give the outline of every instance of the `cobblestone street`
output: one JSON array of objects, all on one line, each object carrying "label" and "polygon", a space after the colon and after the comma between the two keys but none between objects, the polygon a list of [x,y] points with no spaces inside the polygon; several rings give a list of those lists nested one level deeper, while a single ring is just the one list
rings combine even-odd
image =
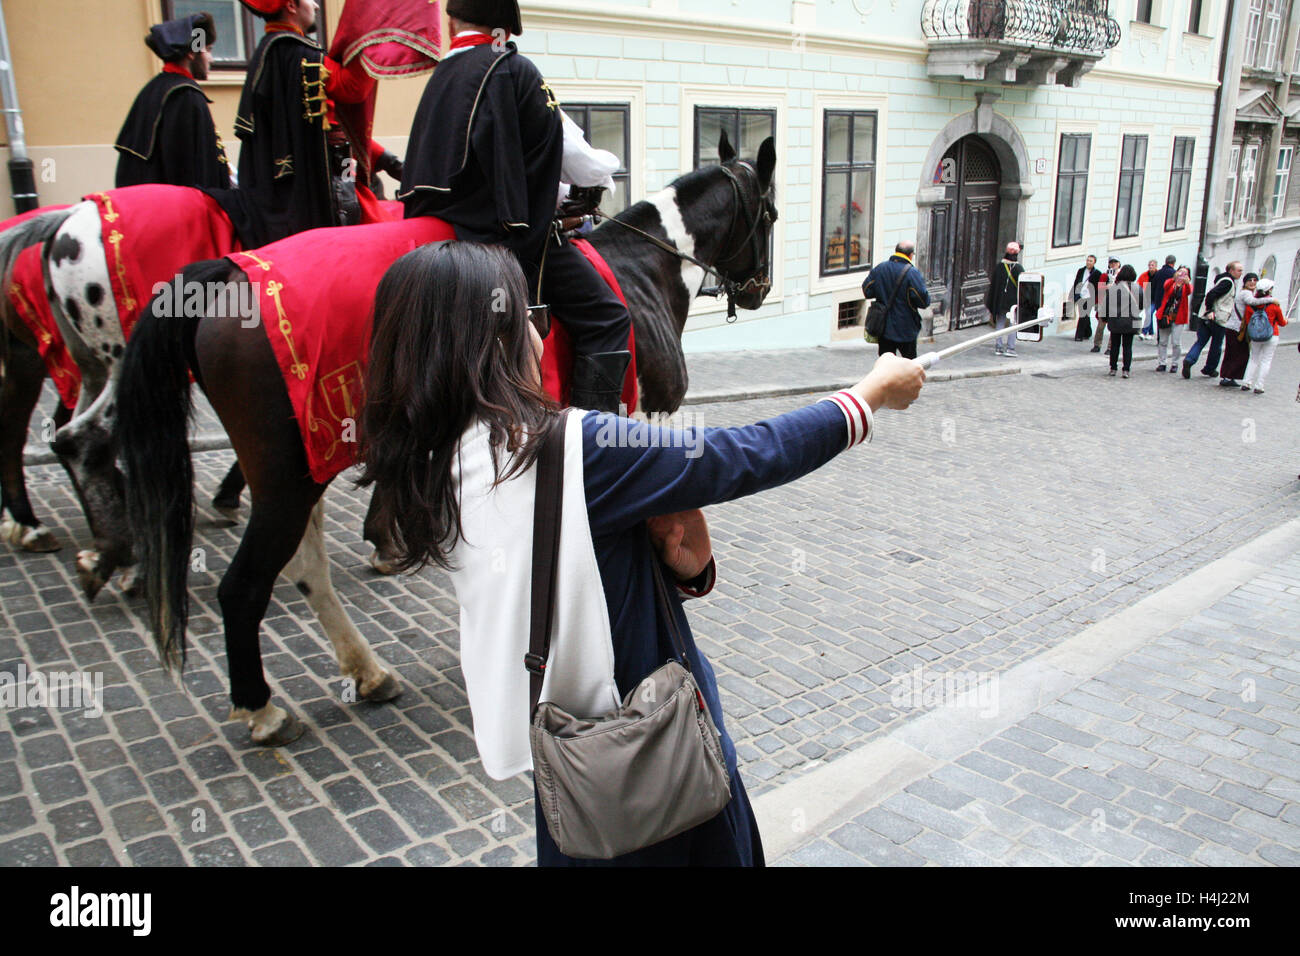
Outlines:
[{"label": "cobblestone street", "polygon": [[[897,674],[969,672],[1015,676],[1109,621],[1292,520],[1300,513],[1300,356],[1283,344],[1265,395],[1222,389],[1206,378],[1157,375],[1141,350],[1131,380],[1107,378],[1102,359],[1071,343],[1043,343],[1042,353],[1069,361],[1026,360],[1023,373],[934,382],[907,413],[880,412],[876,439],[790,487],[709,510],[719,586],[688,606],[697,640],[716,668],[742,775],[762,814],[803,781],[907,735],[926,709],[896,706]],[[386,579],[369,570],[360,531],[367,497],[340,478],[326,495],[335,584],[351,618],[406,684],[392,705],[345,704],[333,655],[302,598],[286,580],[277,588],[263,628],[263,655],[276,702],[302,717],[308,733],[284,749],[253,749],[243,723],[231,722],[216,588],[243,529],[218,527],[206,502],[231,460],[228,450],[197,454],[199,516],[191,581],[190,664],[179,685],[163,672],[140,620],[141,603],[111,586],[88,608],[70,566],[90,537],[70,485],[57,465],[28,468],[32,500],[65,545],[48,556],[0,550],[0,672],[84,670],[104,675],[103,715],[32,707],[0,714],[0,864],[530,864],[534,858],[532,791],[526,778],[492,782],[477,761],[458,661],[457,605],[442,572]],[[957,736],[896,791],[841,805],[796,837],[773,832],[769,863],[1296,864],[1300,835],[1300,646],[1300,560],[1291,557],[1147,639],[1072,686],[1040,696],[997,733]],[[694,424],[723,426],[757,421],[812,400],[798,395],[717,401],[744,381],[830,384],[870,364],[861,348],[746,358],[744,352],[692,362],[692,394],[713,400],[686,406]]]}]

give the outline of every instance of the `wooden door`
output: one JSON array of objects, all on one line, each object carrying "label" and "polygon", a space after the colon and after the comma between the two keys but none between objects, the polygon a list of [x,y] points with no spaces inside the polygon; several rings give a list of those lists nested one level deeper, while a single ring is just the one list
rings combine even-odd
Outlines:
[{"label": "wooden door", "polygon": [[969,136],[955,144],[958,155],[957,169],[959,177],[957,209],[956,245],[953,256],[954,326],[960,328],[987,322],[984,300],[989,286],[991,271],[999,259],[999,211],[1000,168],[993,153],[978,137]]}]

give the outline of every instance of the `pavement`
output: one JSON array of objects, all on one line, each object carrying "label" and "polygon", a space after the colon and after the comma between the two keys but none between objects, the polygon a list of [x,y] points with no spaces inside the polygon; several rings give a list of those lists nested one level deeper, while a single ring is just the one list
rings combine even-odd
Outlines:
[{"label": "pavement", "polygon": [[[1300,588],[1295,519],[1300,510],[1300,410],[1294,402],[1300,357],[1284,344],[1262,396],[1153,371],[1154,348],[1137,345],[1132,379],[1108,379],[1104,359],[1079,342],[1022,343],[1014,360],[980,348],[936,369],[920,402],[905,413],[880,413],[876,439],[795,484],[708,511],[721,576],[715,593],[688,606],[694,633],[718,673],[726,715],[772,862],[780,864],[1293,864],[1300,841],[1300,743],[1295,716],[1300,664],[1293,625]],[[302,599],[287,582],[276,589],[263,630],[264,659],[277,701],[305,719],[309,733],[287,748],[256,750],[229,717],[216,587],[241,530],[217,526],[204,502],[230,462],[228,451],[198,453],[200,516],[192,565],[191,663],[180,685],[162,672],[140,624],[138,603],[110,587],[88,608],[69,566],[88,529],[60,469],[37,463],[27,470],[36,506],[69,546],[51,556],[0,552],[0,672],[77,670],[104,676],[103,715],[47,707],[5,708],[0,716],[0,864],[530,864],[533,859],[531,789],[526,780],[490,781],[477,761],[459,667],[455,595],[440,571],[383,579],[365,567],[360,528],[367,498],[342,477],[327,494],[334,580],[349,615],[407,686],[393,705],[346,704],[329,648]],[[860,377],[875,351],[856,343],[824,349],[691,355],[687,414],[706,426],[758,421]],[[201,415],[198,433],[217,444],[210,421]]]}]

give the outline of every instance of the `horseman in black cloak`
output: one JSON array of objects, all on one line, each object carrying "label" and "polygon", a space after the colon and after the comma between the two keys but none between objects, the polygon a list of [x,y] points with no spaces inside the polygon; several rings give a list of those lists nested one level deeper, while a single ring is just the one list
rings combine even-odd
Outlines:
[{"label": "horseman in black cloak", "polygon": [[162,71],[145,85],[133,103],[115,144],[119,154],[115,185],[121,187],[153,183],[193,187],[227,188],[230,184],[229,165],[210,112],[208,99],[196,81],[207,79],[211,58],[211,48],[216,40],[215,26],[210,13],[198,13],[153,26],[144,42],[165,63]]},{"label": "horseman in black cloak", "polygon": [[333,118],[332,101],[359,103],[368,96],[375,82],[360,66],[346,67],[332,61],[308,34],[316,30],[317,0],[240,0],[245,6],[267,21],[265,33],[250,60],[234,127],[241,144],[237,190],[213,194],[227,211],[245,247],[257,247],[309,229],[354,224],[363,220],[357,194],[356,171],[370,166],[368,156],[362,165],[352,150],[368,151],[369,143],[355,144]]},{"label": "horseman in black cloak", "polygon": [[455,226],[458,238],[508,247],[522,263],[535,304],[547,303],[570,335],[575,355],[570,402],[576,407],[616,412],[628,363],[629,313],[588,260],[553,229],[559,201],[561,217],[579,216],[596,210],[603,187],[613,186],[610,167],[602,165],[571,120],[566,123],[556,99],[534,64],[519,53],[509,37],[523,32],[517,0],[450,0],[446,8],[455,40],[428,83],[413,122],[399,199],[404,200],[406,217],[436,216]]}]

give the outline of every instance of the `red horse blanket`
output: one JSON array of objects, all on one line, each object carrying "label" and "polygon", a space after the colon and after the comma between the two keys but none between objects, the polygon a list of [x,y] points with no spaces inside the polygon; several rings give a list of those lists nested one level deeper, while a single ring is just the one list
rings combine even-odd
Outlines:
[{"label": "red horse blanket", "polygon": [[[34,245],[22,251],[15,262],[8,287],[5,291],[13,310],[35,338],[39,352],[53,378],[61,399],[68,408],[75,408],[80,386],[80,373],[70,356],[54,319],[45,295],[40,256],[42,246]],[[0,233],[34,216],[67,208],[63,205],[42,207],[0,222]]]},{"label": "red horse blanket", "polygon": [[124,336],[128,338],[143,308],[159,283],[172,283],[185,266],[201,260],[221,258],[238,247],[231,222],[215,199],[195,188],[150,184],[116,189],[86,196],[98,206],[110,279]]},{"label": "red horse blanket", "polygon": [[[357,418],[364,403],[364,382],[370,339],[373,298],[381,277],[394,261],[421,244],[455,238],[453,227],[431,216],[389,222],[304,232],[253,251],[233,253],[229,257],[256,286],[262,325],[277,359],[301,431],[312,479],[324,484],[355,463],[359,424]],[[571,349],[558,321],[547,339],[543,366],[546,389],[558,401],[567,390],[567,370],[562,377],[557,370],[572,367]],[[624,401],[633,409],[636,391],[635,371],[630,367],[624,390]],[[593,249],[583,250],[600,263],[598,267],[617,290],[617,282]],[[562,366],[556,355],[567,356]]]}]

